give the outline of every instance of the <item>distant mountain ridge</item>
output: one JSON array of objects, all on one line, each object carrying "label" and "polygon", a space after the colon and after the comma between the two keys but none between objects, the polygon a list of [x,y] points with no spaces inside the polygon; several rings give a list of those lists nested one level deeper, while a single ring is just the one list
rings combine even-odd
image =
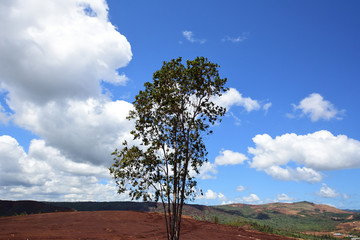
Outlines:
[{"label": "distant mountain ridge", "polygon": [[20,215],[35,214],[40,213],[61,212],[66,212],[73,211],[71,208],[56,206],[36,201],[27,200],[17,201],[0,200],[0,216],[9,216]]},{"label": "distant mountain ridge", "polygon": [[131,211],[154,212],[159,205],[160,208],[160,203],[150,202],[133,202],[129,201],[113,202],[95,202],[88,201],[84,202],[43,202],[52,206],[68,208],[78,211]]},{"label": "distant mountain ridge", "polygon": [[355,212],[356,213],[360,213],[360,209],[354,210],[356,209],[344,209],[344,211]]}]

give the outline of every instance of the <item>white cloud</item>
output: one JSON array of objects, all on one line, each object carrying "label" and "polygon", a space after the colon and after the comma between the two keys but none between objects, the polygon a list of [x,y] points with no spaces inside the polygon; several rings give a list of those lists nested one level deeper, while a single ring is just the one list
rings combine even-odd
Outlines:
[{"label": "white cloud", "polygon": [[[258,135],[253,138],[255,144],[255,148],[249,147],[248,152],[254,156],[250,162],[250,166],[259,170],[263,170],[267,173],[275,178],[283,180],[288,180],[318,182],[322,180],[322,174],[318,171],[328,171],[332,170],[356,168],[360,167],[360,141],[349,138],[344,135],[333,136],[329,131],[322,130],[311,134],[304,135],[286,134],[272,138],[266,134]],[[292,168],[286,165],[292,162],[298,165],[303,165],[303,167]]]},{"label": "white cloud", "polygon": [[[124,85],[126,78],[118,74],[116,69],[127,65],[132,57],[130,43],[116,29],[108,20],[107,13],[108,7],[105,1],[99,0],[72,0],[64,1],[20,0],[18,1],[3,1],[0,5],[1,12],[0,17],[0,79],[3,85],[9,92],[10,99],[19,98],[39,103],[70,97],[82,98],[82,99],[101,94],[100,81],[107,81]],[[96,14],[90,17],[83,9],[91,9]]]},{"label": "white cloud", "polygon": [[206,41],[206,39],[200,39],[194,38],[194,33],[191,31],[183,31],[182,33],[185,38],[186,39],[192,43],[197,43],[204,44]]},{"label": "white cloud", "polygon": [[207,199],[216,199],[218,197],[217,193],[216,193],[213,191],[209,189],[209,191],[208,189],[204,196],[206,200]]},{"label": "white cloud", "polygon": [[281,194],[277,194],[276,199],[273,201],[278,202],[291,202],[297,199],[288,196],[287,194],[283,193]]},{"label": "white cloud", "polygon": [[[47,145],[57,148],[65,155],[76,162],[91,162],[97,164],[109,165],[110,154],[124,139],[128,138],[132,123],[124,119],[133,105],[123,101],[112,101],[101,93],[100,81],[107,81],[114,84],[125,84],[127,77],[118,74],[117,69],[126,66],[132,58],[131,48],[129,43],[108,20],[108,7],[105,0],[69,0],[64,2],[35,0],[31,1],[19,0],[21,1],[5,1],[0,4],[0,36],[0,52],[0,86],[7,91],[6,103],[13,112],[12,119],[16,124],[36,134],[46,141]],[[0,119],[4,120],[4,114],[0,113]]]},{"label": "white cloud", "polygon": [[268,103],[267,103],[263,105],[263,109],[265,112],[266,113],[267,113],[269,109],[272,105],[272,103],[270,102]]},{"label": "white cloud", "polygon": [[91,162],[97,164],[109,165],[110,153],[126,139],[132,139],[129,133],[133,126],[133,123],[127,120],[126,117],[133,106],[129,103],[120,100],[112,102],[106,99],[99,100],[91,98],[85,101],[69,100],[62,102],[50,102],[42,106],[38,106],[30,102],[10,104],[17,110],[13,120],[19,125],[35,133],[45,139],[47,143],[59,149],[74,161],[81,162]]},{"label": "white cloud", "polygon": [[11,119],[10,114],[6,112],[6,111],[2,104],[0,102],[0,123],[7,124]]},{"label": "white cloud", "polygon": [[245,187],[241,185],[240,185],[236,188],[237,189],[235,190],[240,192],[245,190]]},{"label": "white cloud", "polygon": [[226,199],[225,195],[221,193],[217,193],[210,189],[208,189],[203,196],[198,197],[198,199],[214,200],[217,199],[215,200],[220,200],[225,201]]},{"label": "white cloud", "polygon": [[[84,163],[76,163],[62,155],[60,151],[52,147],[47,146],[43,140],[32,140],[29,147],[29,152],[27,155],[23,149],[14,138],[4,135],[0,137],[0,168],[2,172],[0,175],[0,193],[3,199],[24,199],[47,200],[60,200],[69,201],[90,200],[95,201],[99,200],[106,201],[111,200],[128,199],[125,195],[118,196],[116,193],[116,186],[110,179],[107,168]],[[99,183],[101,179],[106,179],[104,184]]]},{"label": "white cloud", "polygon": [[227,36],[221,40],[224,42],[229,41],[235,43],[243,42],[244,41],[248,39],[249,33],[241,33],[243,34],[237,37],[233,37]]},{"label": "white cloud", "polygon": [[[248,159],[244,154],[239,153],[228,150],[220,151],[220,155],[215,158],[215,162],[213,163],[208,162],[204,162],[202,166],[199,170],[200,173],[196,176],[199,178],[204,179],[202,180],[209,179],[214,179],[217,177],[215,176],[218,172],[217,167],[219,165],[225,165],[223,166],[230,165],[243,164],[244,161]],[[194,171],[191,171],[190,175],[194,176],[196,175]]]},{"label": "white cloud", "polygon": [[234,201],[230,200],[226,201],[222,201],[221,204],[222,205],[229,205],[235,203]]},{"label": "white cloud", "polygon": [[261,203],[261,199],[255,194],[249,194],[251,195],[242,198],[243,201],[247,203],[253,204],[257,203]]},{"label": "white cloud", "polygon": [[[205,162],[204,162],[202,166],[199,170],[200,173],[196,177],[200,178],[204,180],[207,179],[214,179],[217,177],[215,176],[218,172],[217,167],[219,165],[229,165],[242,164],[245,160],[249,159],[246,156],[240,153],[229,151],[231,150],[225,150],[220,152],[220,155],[215,158],[215,163]],[[195,171],[191,171],[190,174],[192,176],[196,176]]]},{"label": "white cloud", "polygon": [[226,200],[226,198],[224,194],[220,193],[218,195],[218,199],[222,200]]},{"label": "white cloud", "polygon": [[215,158],[215,164],[218,165],[230,165],[243,164],[244,161],[248,159],[244,154],[236,152],[234,152],[230,150],[225,150],[220,152],[220,155]]},{"label": "white cloud", "polygon": [[343,114],[344,110],[338,111],[333,104],[323,98],[320,94],[316,93],[312,93],[307,97],[300,101],[299,105],[293,105],[295,111],[298,110],[302,111],[302,115],[308,116],[314,122],[322,119],[325,120],[329,120],[334,118],[339,119],[341,119],[340,115]]},{"label": "white cloud", "polygon": [[317,192],[317,195],[323,198],[334,198],[340,195],[340,194],[336,192],[337,191],[331,188],[325,184],[322,184],[322,186],[319,192]]},{"label": "white cloud", "polygon": [[[199,171],[200,172],[198,176],[196,176],[204,180],[207,179],[214,179],[217,177],[213,175],[216,175],[218,173],[216,165],[209,162],[204,162],[202,166]],[[194,174],[189,174],[192,175],[196,175]]]},{"label": "white cloud", "polygon": [[260,108],[260,106],[259,102],[248,97],[243,97],[241,93],[240,93],[234,88],[229,88],[229,90],[225,93],[222,96],[213,98],[213,102],[214,102],[218,105],[224,107],[229,111],[232,106],[241,106],[245,108],[247,112],[248,112],[261,109]]},{"label": "white cloud", "polygon": [[1,172],[0,177],[0,185],[4,185],[17,184],[22,183],[27,176],[22,176],[18,173],[22,166],[18,163],[26,156],[22,148],[18,144],[16,140],[9,136],[4,135],[0,137],[0,168]]},{"label": "white cloud", "polygon": [[310,168],[304,167],[298,167],[295,169],[289,167],[283,168],[279,166],[272,166],[270,167],[265,169],[264,171],[275,179],[286,181],[305,181],[313,183],[318,182],[322,180],[322,174]]},{"label": "white cloud", "polygon": [[249,97],[243,97],[241,93],[240,93],[234,88],[229,88],[229,90],[220,96],[212,97],[211,101],[215,103],[217,105],[226,108],[227,114],[235,119],[235,124],[240,126],[241,122],[240,118],[235,115],[230,109],[234,106],[239,106],[244,108],[248,113],[252,111],[260,110],[261,108],[265,111],[265,115],[267,113],[269,108],[271,107],[272,103],[269,102],[264,104],[261,103],[257,100],[255,100]]},{"label": "white cloud", "polygon": [[39,136],[40,140],[32,140],[27,154],[18,144],[17,140],[9,136],[1,136],[0,161],[0,196],[11,199],[29,199],[76,200],[118,199],[115,186],[112,182],[100,183],[101,178],[110,179],[108,169],[111,159],[110,153],[125,139],[131,138],[129,132],[134,124],[125,119],[133,105],[124,101],[113,101],[102,93],[101,82],[105,81],[115,85],[126,84],[127,76],[118,73],[117,69],[126,66],[132,58],[131,46],[125,37],[118,32],[108,19],[108,7],[105,0],[72,0],[64,1],[18,0],[18,1],[0,1],[0,87],[11,113],[5,111],[3,106],[0,107],[0,121],[5,122],[10,118],[18,126],[26,129]]}]

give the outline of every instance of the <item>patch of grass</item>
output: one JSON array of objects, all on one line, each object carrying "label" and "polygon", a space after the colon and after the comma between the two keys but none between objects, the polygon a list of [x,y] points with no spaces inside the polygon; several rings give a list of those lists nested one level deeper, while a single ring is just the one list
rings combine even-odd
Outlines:
[{"label": "patch of grass", "polygon": [[[299,203],[305,206],[303,211],[296,215],[291,215],[283,214],[273,209],[266,209],[266,208],[255,210],[248,206],[241,207],[225,206],[217,206],[213,207],[214,211],[212,218],[217,214],[220,223],[227,223],[237,221],[237,219],[241,218],[245,221],[250,221],[262,225],[266,225],[275,229],[295,231],[299,232],[312,231],[333,231],[339,223],[349,221],[345,219],[351,215],[346,213],[341,214],[328,212],[320,213],[320,211],[307,211],[305,207],[310,205],[305,202],[303,203]],[[343,219],[340,221],[336,221],[333,219]]]},{"label": "patch of grass", "polygon": [[242,227],[246,225],[250,226],[251,229],[254,229],[261,232],[266,233],[284,236],[294,238],[306,239],[313,240],[320,240],[324,239],[333,240],[338,239],[330,235],[324,235],[320,236],[310,235],[295,231],[277,229],[270,226],[257,223],[258,222],[246,221],[239,220],[233,222],[227,223],[227,225],[239,227]]},{"label": "patch of grass", "polygon": [[19,213],[21,214],[15,213],[14,216],[26,216],[29,214],[25,211],[23,212]]}]

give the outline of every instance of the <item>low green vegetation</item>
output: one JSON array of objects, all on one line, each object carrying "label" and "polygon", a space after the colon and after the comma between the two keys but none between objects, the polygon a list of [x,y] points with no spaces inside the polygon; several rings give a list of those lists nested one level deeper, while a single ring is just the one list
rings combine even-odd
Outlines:
[{"label": "low green vegetation", "polygon": [[[226,205],[207,207],[203,206],[203,208],[191,209],[193,205],[189,205],[187,210],[188,214],[198,220],[204,220],[222,224],[240,227],[245,226],[262,232],[296,238],[309,239],[338,239],[330,235],[316,236],[303,233],[306,232],[328,232],[335,231],[338,224],[360,219],[360,214],[354,213],[340,213],[332,212],[332,209],[320,209],[314,204],[306,202],[284,205],[278,204],[254,206],[248,205]],[[351,234],[359,236],[358,232],[348,232]]]},{"label": "low green vegetation", "polygon": [[329,218],[321,216],[309,216],[287,215],[283,214],[265,213],[269,217],[261,219],[257,217],[254,218],[248,217],[249,220],[250,218],[253,222],[266,225],[276,229],[287,230],[291,229],[297,231],[330,231],[335,229],[337,222],[333,221]]},{"label": "low green vegetation", "polygon": [[25,211],[23,212],[22,212],[19,214],[15,213],[14,216],[25,216],[29,214]]},{"label": "low green vegetation", "polygon": [[277,211],[264,209],[260,211],[252,209],[248,206],[243,207],[221,206],[215,206],[214,208],[220,212],[225,213],[218,215],[220,223],[229,223],[240,220],[241,221],[250,221],[257,224],[268,226],[275,229],[296,231],[300,232],[309,231],[330,231],[335,230],[337,225],[342,222],[346,222],[346,218],[352,214],[344,214],[325,212],[322,213],[318,212],[314,214],[305,210],[295,214],[284,214]]},{"label": "low green vegetation", "polygon": [[306,239],[315,240],[321,240],[324,239],[333,240],[338,239],[330,235],[314,236],[316,235],[305,234],[300,232],[288,230],[283,230],[274,228],[269,226],[270,225],[255,223],[257,222],[245,221],[234,221],[236,222],[227,223],[227,225],[235,226],[238,227],[242,227],[247,226],[251,229],[253,229],[262,232],[267,233],[284,236],[294,238]]},{"label": "low green vegetation", "polygon": [[[327,239],[332,240],[338,239],[330,235],[317,236],[309,234],[301,233],[304,231],[322,231],[325,229],[330,230],[334,230],[337,224],[333,225],[334,229],[333,229],[325,224],[330,222],[328,221],[317,223],[316,221],[320,219],[314,220],[310,218],[312,217],[301,219],[297,218],[293,216],[287,216],[283,214],[279,214],[274,219],[270,213],[263,219],[256,218],[256,216],[265,216],[265,214],[259,214],[257,215],[252,213],[247,209],[249,214],[248,216],[238,216],[243,214],[239,211],[233,211],[231,215],[231,213],[222,213],[219,210],[218,214],[214,211],[207,211],[209,215],[200,216],[198,215],[194,215],[193,218],[197,220],[203,220],[210,221],[216,223],[239,227],[247,227],[261,232],[284,236],[288,237],[305,239],[316,240]],[[254,216],[250,218],[249,215],[250,215]]]}]

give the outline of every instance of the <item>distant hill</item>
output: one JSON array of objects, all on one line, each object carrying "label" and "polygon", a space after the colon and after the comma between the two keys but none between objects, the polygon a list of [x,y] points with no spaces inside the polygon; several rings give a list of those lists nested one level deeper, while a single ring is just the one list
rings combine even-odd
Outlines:
[{"label": "distant hill", "polygon": [[246,222],[269,226],[274,229],[289,230],[301,232],[331,232],[336,230],[341,232],[341,224],[349,223],[350,222],[355,223],[352,227],[348,228],[345,232],[351,232],[354,230],[360,236],[359,226],[360,228],[360,214],[353,212],[341,210],[331,206],[320,204],[316,204],[304,201],[305,202],[287,203],[273,203],[260,205],[235,204],[216,206],[212,207],[219,211],[223,211],[223,214],[218,213],[217,217],[220,223],[225,223],[236,224],[236,222]]},{"label": "distant hill", "polygon": [[[304,201],[305,202],[287,203],[273,203],[261,205],[235,204],[212,206],[208,206],[192,204],[185,204],[183,210],[183,215],[189,216],[197,220],[203,220],[240,227],[246,225],[253,227],[261,231],[277,234],[284,234],[288,236],[297,238],[299,232],[305,232],[313,234],[315,232],[326,232],[330,234],[334,232],[338,232],[360,236],[360,213],[349,211],[341,210],[331,206],[313,203]],[[18,215],[24,213],[28,214],[61,211],[127,211],[150,212],[163,212],[161,203],[147,202],[46,202],[24,201],[0,201],[0,216],[5,216]]]},{"label": "distant hill", "polygon": [[356,210],[346,209],[343,210],[346,211],[353,212],[360,213],[360,209]]},{"label": "distant hill", "polygon": [[248,206],[256,212],[260,212],[265,210],[268,211],[272,211],[276,213],[281,213],[287,215],[298,215],[305,214],[310,215],[308,214],[316,215],[328,212],[328,213],[343,214],[348,214],[350,211],[341,210],[331,206],[322,204],[316,204],[305,201],[300,202],[290,203],[272,203],[261,205],[255,205],[235,204],[231,204],[227,206],[240,207]]},{"label": "distant hill", "polygon": [[161,205],[154,202],[135,202],[125,201],[123,202],[43,202],[45,203],[56,207],[60,207],[69,208],[78,211],[112,211],[110,210],[119,211],[133,211],[152,212],[156,211],[156,207]]},{"label": "distant hill", "polygon": [[34,201],[12,201],[0,200],[0,216],[9,216],[20,215],[33,214],[40,213],[61,212],[65,212],[74,211],[70,208],[57,206],[50,205],[45,203]]}]

